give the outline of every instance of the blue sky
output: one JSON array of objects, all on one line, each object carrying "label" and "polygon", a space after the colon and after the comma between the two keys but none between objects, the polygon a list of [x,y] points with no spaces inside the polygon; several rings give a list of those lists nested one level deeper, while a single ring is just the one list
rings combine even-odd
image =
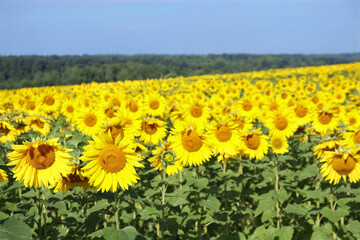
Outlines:
[{"label": "blue sky", "polygon": [[360,52],[360,0],[198,0],[34,0],[0,0],[0,55],[35,55],[120,54],[189,54],[252,53],[258,54],[271,53],[296,53],[311,54]]}]

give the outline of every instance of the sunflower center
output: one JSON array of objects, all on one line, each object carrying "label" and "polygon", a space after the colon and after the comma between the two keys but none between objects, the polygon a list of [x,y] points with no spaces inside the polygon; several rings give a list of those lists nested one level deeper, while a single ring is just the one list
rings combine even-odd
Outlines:
[{"label": "sunflower center", "polygon": [[41,144],[43,145],[40,145],[36,148],[32,147],[27,151],[26,155],[26,159],[29,164],[33,167],[37,169],[45,169],[51,166],[55,161],[55,151],[53,147],[49,145],[45,144]]},{"label": "sunflower center", "polygon": [[258,148],[260,145],[260,137],[256,134],[252,134],[245,137],[245,143],[247,147],[254,150],[258,149]]},{"label": "sunflower center", "polygon": [[342,175],[347,175],[351,173],[355,167],[356,165],[356,161],[350,154],[347,159],[345,159],[341,156],[335,156],[332,162],[333,169],[339,174]]},{"label": "sunflower center", "polygon": [[331,120],[333,116],[331,113],[325,112],[324,111],[320,113],[318,117],[318,121],[322,124],[326,125],[326,124],[330,123]]},{"label": "sunflower center", "polygon": [[283,145],[281,140],[280,139],[276,139],[272,141],[272,147],[276,149],[281,149],[282,145]]},{"label": "sunflower center", "polygon": [[109,108],[105,110],[105,115],[106,113],[107,117],[111,118],[115,117],[115,110],[113,108]]},{"label": "sunflower center", "polygon": [[146,123],[148,122],[143,122],[142,127],[145,132],[150,135],[154,134],[158,131],[157,130],[158,125],[156,123],[150,124]]},{"label": "sunflower center", "polygon": [[124,132],[121,126],[119,125],[113,125],[115,126],[111,126],[107,128],[105,132],[108,132],[110,130],[111,136],[113,139],[117,139],[116,138],[120,133],[122,139],[124,136]]},{"label": "sunflower center", "polygon": [[67,110],[68,113],[72,113],[74,110],[73,106],[67,106],[66,110]]},{"label": "sunflower center", "polygon": [[282,93],[281,96],[281,98],[285,100],[288,96],[286,93]]},{"label": "sunflower center", "polygon": [[159,105],[159,101],[157,100],[151,100],[149,106],[150,104],[150,108],[154,110],[158,109],[160,104]]},{"label": "sunflower center", "polygon": [[7,127],[2,124],[0,126],[0,133],[4,134],[6,136],[10,131]]},{"label": "sunflower center", "polygon": [[243,104],[243,110],[248,111],[250,111],[252,108],[253,107],[251,102],[249,101],[245,101]]},{"label": "sunflower center", "polygon": [[51,96],[46,96],[44,99],[44,103],[50,106],[54,104],[55,101],[53,97]]},{"label": "sunflower center", "polygon": [[349,122],[350,125],[352,125],[356,124],[357,121],[355,117],[350,117]]},{"label": "sunflower center", "polygon": [[29,102],[26,106],[26,108],[30,110],[34,110],[36,106],[34,102]]},{"label": "sunflower center", "polygon": [[95,125],[97,123],[97,119],[96,115],[95,115],[91,113],[90,114],[86,114],[84,118],[84,122],[87,126],[91,127]]},{"label": "sunflower center", "polygon": [[162,159],[168,164],[171,164],[175,162],[175,155],[173,153],[166,151],[168,152],[165,152]]},{"label": "sunflower center", "polygon": [[127,161],[124,152],[120,149],[113,145],[109,146],[103,150],[99,156],[99,161],[101,168],[107,172],[114,173],[118,172],[124,168]]},{"label": "sunflower center", "polygon": [[272,102],[269,106],[269,110],[272,111],[279,109],[278,108],[278,104],[276,102]]},{"label": "sunflower center", "polygon": [[277,118],[276,116],[275,123],[275,127],[280,130],[283,130],[287,128],[288,124],[288,119],[287,121],[286,117],[282,116],[278,116]]},{"label": "sunflower center", "polygon": [[243,129],[244,129],[244,124],[245,124],[244,120],[240,119],[238,119],[234,121],[237,125],[238,123],[238,128]]},{"label": "sunflower center", "polygon": [[119,100],[115,98],[116,99],[112,99],[112,104],[115,106],[120,106],[121,104]]},{"label": "sunflower center", "polygon": [[44,122],[39,119],[35,119],[37,120],[33,120],[32,119],[31,124],[35,125],[40,128],[43,128],[44,126]]},{"label": "sunflower center", "polygon": [[353,139],[356,144],[360,145],[360,131],[358,131],[354,136],[354,138]]},{"label": "sunflower center", "polygon": [[197,118],[201,116],[202,114],[202,108],[199,106],[195,105],[191,107],[190,112],[192,116]]},{"label": "sunflower center", "polygon": [[304,107],[300,105],[301,106],[297,106],[295,110],[296,115],[300,118],[303,118],[307,113],[307,109]]},{"label": "sunflower center", "polygon": [[198,134],[193,130],[188,130],[188,131],[183,133],[181,141],[182,141],[182,145],[187,151],[191,152],[195,152],[199,150],[202,146],[202,140]]},{"label": "sunflower center", "polygon": [[138,104],[134,101],[130,101],[129,106],[130,111],[133,112],[137,112],[138,110]]},{"label": "sunflower center", "polygon": [[232,133],[230,128],[226,126],[222,126],[220,127],[215,131],[215,135],[220,142],[225,142],[229,140],[230,138],[231,140]]}]

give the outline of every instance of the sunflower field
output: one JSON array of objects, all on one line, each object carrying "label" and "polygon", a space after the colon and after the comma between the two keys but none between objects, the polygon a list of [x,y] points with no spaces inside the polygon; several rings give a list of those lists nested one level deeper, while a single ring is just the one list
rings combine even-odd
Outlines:
[{"label": "sunflower field", "polygon": [[360,78],[360,63],[262,71],[220,75],[209,75],[163,79],[86,84],[66,86],[0,90],[0,239],[106,239],[295,239],[360,239]]}]

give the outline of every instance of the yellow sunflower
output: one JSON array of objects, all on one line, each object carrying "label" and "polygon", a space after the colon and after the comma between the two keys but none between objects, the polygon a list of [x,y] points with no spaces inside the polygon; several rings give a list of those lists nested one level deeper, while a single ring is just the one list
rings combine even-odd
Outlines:
[{"label": "yellow sunflower", "polygon": [[61,102],[62,96],[58,96],[60,95],[60,93],[48,90],[49,89],[44,88],[44,91],[39,97],[40,102],[38,103],[40,106],[40,111],[44,112],[45,113],[53,113],[58,112],[61,106]]},{"label": "yellow sunflower", "polygon": [[323,177],[332,184],[337,184],[341,178],[346,182],[348,176],[351,183],[360,181],[360,157],[355,150],[344,149],[341,147],[332,151],[327,151],[323,157],[320,161],[325,162],[321,167],[320,171]]},{"label": "yellow sunflower", "polygon": [[26,118],[26,121],[33,131],[36,132],[40,133],[42,136],[46,136],[48,135],[50,131],[50,127],[51,127],[47,120],[44,117],[40,116],[31,116]]},{"label": "yellow sunflower", "polygon": [[157,145],[160,141],[166,137],[167,133],[166,124],[164,121],[154,118],[144,118],[142,122],[142,129],[140,137],[140,140],[144,142],[146,144],[150,144]]},{"label": "yellow sunflower", "polygon": [[100,132],[104,122],[104,114],[101,112],[95,109],[87,108],[76,114],[74,121],[76,125],[80,132],[84,133],[84,134],[89,136],[97,134]]},{"label": "yellow sunflower", "polygon": [[211,157],[212,151],[211,147],[206,137],[204,128],[200,125],[196,125],[191,122],[179,122],[172,130],[171,134],[168,139],[168,142],[171,143],[170,148],[175,152],[176,156],[181,162],[183,166],[193,165],[198,166],[206,161]]},{"label": "yellow sunflower", "polygon": [[344,144],[349,148],[355,148],[360,147],[360,130],[356,130],[358,131],[353,131],[344,133],[342,134],[344,138]]},{"label": "yellow sunflower", "polygon": [[318,144],[313,148],[314,152],[314,155],[318,157],[316,158],[321,158],[324,156],[325,152],[330,151],[336,151],[334,150],[344,144],[342,140],[334,139],[330,139],[325,141],[324,141]]},{"label": "yellow sunflower", "polygon": [[89,163],[82,168],[83,172],[83,176],[89,178],[89,184],[102,192],[111,190],[116,193],[119,185],[123,190],[128,188],[129,185],[136,183],[139,177],[135,170],[135,167],[144,167],[140,162],[142,159],[141,155],[136,153],[133,146],[124,142],[120,141],[121,137],[120,134],[114,141],[110,134],[101,133],[93,136],[94,141],[89,141],[90,145],[84,147],[85,151],[80,159]]},{"label": "yellow sunflower", "polygon": [[165,98],[157,92],[153,92],[155,93],[150,93],[144,96],[142,107],[143,105],[144,109],[144,114],[155,117],[163,117],[166,112],[167,102]]},{"label": "yellow sunflower", "polygon": [[166,167],[166,174],[169,175],[174,175],[178,173],[179,171],[183,171],[183,167],[180,160],[176,158],[176,157],[175,153],[171,150],[169,144],[166,144],[160,147],[157,146],[155,150],[152,151],[153,157],[152,157],[147,160],[152,164],[150,166],[155,168],[153,169],[157,170],[162,171],[163,167],[162,168],[163,163]]},{"label": "yellow sunflower", "polygon": [[333,133],[334,130],[336,130],[339,122],[339,118],[338,117],[334,112],[334,111],[327,109],[329,110],[327,110],[322,109],[317,111],[316,115],[314,116],[312,126],[315,131],[319,132],[322,136],[325,135]]},{"label": "yellow sunflower", "polygon": [[187,103],[182,104],[181,109],[183,119],[186,121],[196,122],[198,126],[199,125],[203,125],[200,127],[204,127],[207,123],[210,117],[209,108],[205,106],[207,105],[195,99],[188,99]]},{"label": "yellow sunflower", "polygon": [[303,126],[311,122],[313,118],[314,114],[314,112],[309,101],[305,100],[306,101],[298,101],[293,108],[292,108],[295,114],[294,115],[296,120],[295,120],[299,126]]},{"label": "yellow sunflower", "polygon": [[28,132],[30,130],[30,126],[27,124],[26,119],[22,114],[11,119],[12,123],[14,124],[14,128],[16,129],[18,135]]},{"label": "yellow sunflower", "polygon": [[101,127],[103,132],[106,133],[110,132],[111,135],[114,140],[119,134],[121,137],[121,141],[126,142],[131,141],[132,143],[137,132],[140,127],[140,121],[137,121],[137,125],[139,125],[139,126],[134,126],[133,122],[128,119],[119,117],[113,117],[111,121]]},{"label": "yellow sunflower", "polygon": [[8,141],[13,141],[13,143],[16,139],[16,137],[18,134],[17,130],[15,129],[13,125],[5,121],[1,121],[0,119],[0,141],[1,143],[5,143]]},{"label": "yellow sunflower", "polygon": [[289,145],[287,141],[286,137],[272,137],[270,141],[270,144],[273,151],[273,153],[278,154],[284,154],[288,152],[289,150]]},{"label": "yellow sunflower", "polygon": [[251,159],[256,158],[256,159],[260,159],[264,158],[264,154],[268,154],[269,143],[266,141],[270,138],[266,135],[262,135],[262,131],[259,129],[255,129],[257,130],[250,131],[246,133],[245,133],[241,136],[241,140],[239,144],[239,147],[243,152],[246,155]]},{"label": "yellow sunflower", "polygon": [[296,121],[295,115],[291,108],[279,108],[279,109],[272,112],[269,116],[268,120],[265,121],[265,126],[267,126],[268,127],[270,132],[269,135],[277,138],[280,137],[288,137],[286,138],[293,136],[298,127],[298,125]]},{"label": "yellow sunflower", "polygon": [[74,165],[72,168],[71,173],[67,175],[62,177],[62,181],[58,182],[54,189],[54,193],[55,193],[62,190],[63,194],[67,191],[71,189],[73,189],[78,186],[81,187],[84,191],[90,187],[88,182],[88,178],[84,177],[83,174],[83,170],[79,168],[79,166]]},{"label": "yellow sunflower", "polygon": [[67,121],[71,122],[74,117],[77,110],[79,109],[78,104],[73,98],[65,99],[64,99],[61,105],[61,113],[66,117]]},{"label": "yellow sunflower", "polygon": [[240,141],[240,135],[238,131],[237,132],[238,125],[228,117],[223,116],[216,121],[212,121],[207,127],[208,136],[208,140],[212,147],[214,155],[220,154],[221,155],[230,155],[230,156],[238,154],[238,144]]},{"label": "yellow sunflower", "polygon": [[49,139],[44,142],[42,140],[38,139],[33,142],[25,142],[21,145],[11,145],[14,151],[9,153],[8,157],[11,161],[7,166],[15,166],[13,170],[15,179],[20,182],[24,181],[25,187],[32,187],[39,188],[42,184],[46,187],[55,186],[58,182],[62,180],[62,176],[65,176],[71,173],[72,164],[71,161],[74,158],[68,153],[72,150],[61,147],[59,142],[57,144],[58,138],[53,139]]},{"label": "yellow sunflower", "polygon": [[4,170],[0,169],[0,181],[8,181],[8,176]]},{"label": "yellow sunflower", "polygon": [[353,130],[360,129],[360,111],[356,109],[352,109],[344,114],[345,115],[342,119],[342,120],[345,125],[349,125],[346,128],[349,130]]}]

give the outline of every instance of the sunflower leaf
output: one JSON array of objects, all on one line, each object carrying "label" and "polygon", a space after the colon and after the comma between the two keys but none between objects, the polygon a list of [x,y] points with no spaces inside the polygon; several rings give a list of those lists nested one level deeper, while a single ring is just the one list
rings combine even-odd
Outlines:
[{"label": "sunflower leaf", "polygon": [[90,214],[97,211],[107,208],[109,205],[108,201],[105,199],[103,199],[99,201],[93,206],[89,209],[87,210],[87,214]]},{"label": "sunflower leaf", "polygon": [[9,219],[5,221],[3,225],[0,226],[0,239],[17,240],[27,240],[32,238],[31,228],[23,222],[13,218],[9,218]]}]

